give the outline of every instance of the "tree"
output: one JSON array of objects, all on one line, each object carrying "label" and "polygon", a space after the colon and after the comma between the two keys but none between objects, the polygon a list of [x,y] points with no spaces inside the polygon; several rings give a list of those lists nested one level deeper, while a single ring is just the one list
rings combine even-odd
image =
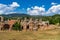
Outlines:
[{"label": "tree", "polygon": [[13,26],[13,30],[17,30],[21,31],[22,29],[20,23],[16,22]]}]

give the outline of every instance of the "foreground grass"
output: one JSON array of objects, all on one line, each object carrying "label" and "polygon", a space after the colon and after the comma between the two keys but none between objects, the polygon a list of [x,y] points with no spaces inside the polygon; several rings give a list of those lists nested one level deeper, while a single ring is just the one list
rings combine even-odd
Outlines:
[{"label": "foreground grass", "polygon": [[1,30],[0,35],[0,40],[60,40],[60,29],[53,29],[55,30],[51,30],[39,31],[33,31],[35,32],[31,31],[23,32],[24,31],[20,32],[15,31],[7,32],[2,32]]}]

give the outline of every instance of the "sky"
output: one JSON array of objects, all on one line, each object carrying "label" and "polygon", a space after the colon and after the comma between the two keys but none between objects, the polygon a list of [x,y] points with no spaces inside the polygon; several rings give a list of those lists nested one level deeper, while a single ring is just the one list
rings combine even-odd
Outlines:
[{"label": "sky", "polygon": [[49,15],[60,14],[60,0],[0,0],[0,16],[1,14],[5,14],[18,13],[26,14],[33,15]]}]

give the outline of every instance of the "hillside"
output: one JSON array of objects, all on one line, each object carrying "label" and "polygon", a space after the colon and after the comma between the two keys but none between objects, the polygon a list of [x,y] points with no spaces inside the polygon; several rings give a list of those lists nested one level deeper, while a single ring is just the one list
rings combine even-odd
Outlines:
[{"label": "hillside", "polygon": [[30,15],[19,13],[14,13],[10,14],[6,14],[8,15],[4,14],[0,15],[0,16],[9,17],[17,17],[18,16],[19,17],[24,16],[28,16]]}]

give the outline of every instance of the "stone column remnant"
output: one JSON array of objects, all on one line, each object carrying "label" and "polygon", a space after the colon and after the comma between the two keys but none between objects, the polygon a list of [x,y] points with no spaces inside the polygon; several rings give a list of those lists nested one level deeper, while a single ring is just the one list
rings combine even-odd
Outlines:
[{"label": "stone column remnant", "polygon": [[31,30],[32,31],[34,26],[34,22],[33,21],[31,17],[28,24],[29,24],[29,30]]}]

